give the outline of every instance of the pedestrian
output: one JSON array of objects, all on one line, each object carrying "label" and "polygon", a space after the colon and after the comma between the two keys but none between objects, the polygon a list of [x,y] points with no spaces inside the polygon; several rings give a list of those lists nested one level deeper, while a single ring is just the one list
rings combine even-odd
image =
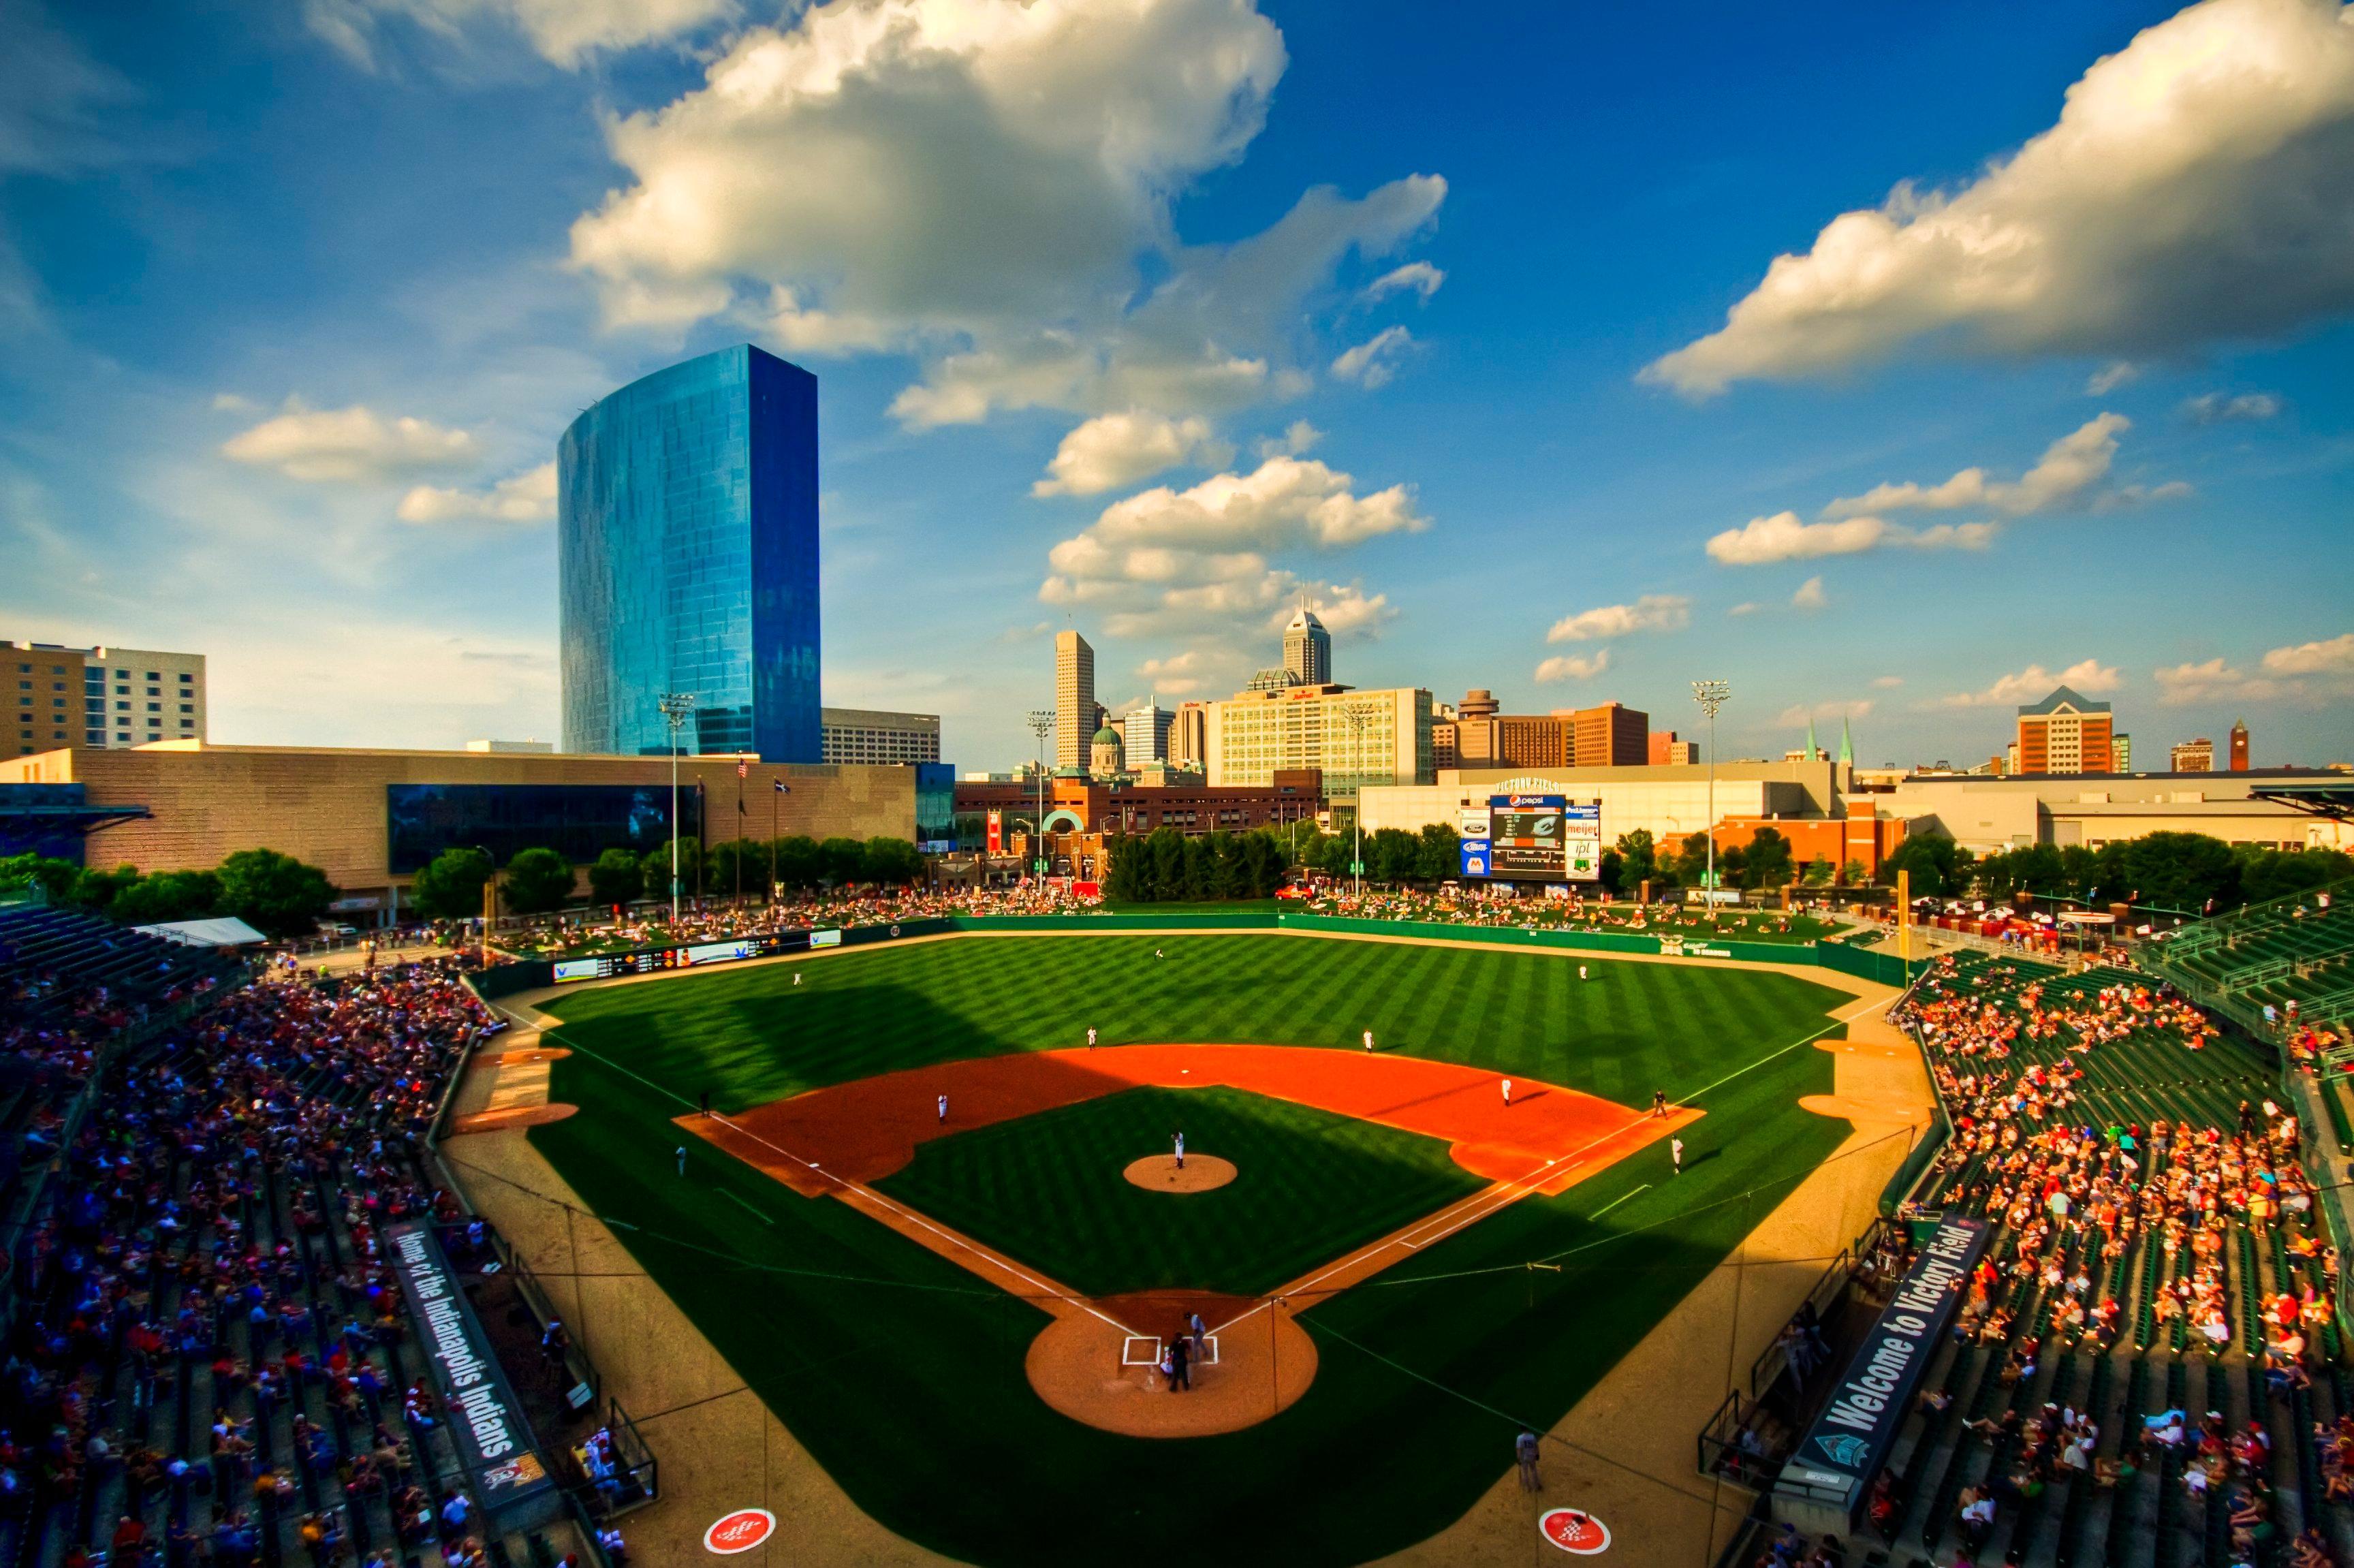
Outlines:
[{"label": "pedestrian", "polygon": [[948,1116],[949,1100],[947,1095],[943,1093],[937,1097],[937,1115],[938,1123],[944,1125]]},{"label": "pedestrian", "polygon": [[1511,1101],[1512,1081],[1507,1076],[1501,1080],[1501,1093],[1503,1105],[1508,1108]]},{"label": "pedestrian", "polygon": [[1173,1143],[1175,1165],[1177,1170],[1181,1171],[1184,1169],[1184,1160],[1185,1139],[1182,1128],[1174,1134]]},{"label": "pedestrian", "polygon": [[1097,1043],[1097,1030],[1091,1025],[1087,1032],[1087,1044],[1089,1049],[1095,1048]]},{"label": "pedestrian", "polygon": [[1654,1117],[1663,1118],[1668,1115],[1668,1105],[1663,1090],[1655,1089],[1650,1114]]},{"label": "pedestrian", "polygon": [[1374,1036],[1372,1030],[1368,1029],[1363,1032],[1363,1042],[1364,1051],[1369,1054],[1374,1051]]},{"label": "pedestrian", "polygon": [[1523,1430],[1515,1440],[1515,1450],[1521,1485],[1523,1491],[1532,1493],[1542,1490],[1542,1482],[1538,1468],[1540,1439],[1532,1431]]},{"label": "pedestrian", "polygon": [[1684,1148],[1683,1142],[1680,1137],[1672,1137],[1670,1140],[1670,1148],[1673,1174],[1680,1176]]},{"label": "pedestrian", "polygon": [[684,1179],[686,1170],[687,1150],[682,1145],[675,1150],[675,1159],[679,1176]]}]

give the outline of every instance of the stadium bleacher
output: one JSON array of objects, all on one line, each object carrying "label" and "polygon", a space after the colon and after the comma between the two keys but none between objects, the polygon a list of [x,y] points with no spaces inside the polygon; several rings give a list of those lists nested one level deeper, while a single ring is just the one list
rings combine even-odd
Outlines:
[{"label": "stadium bleacher", "polygon": [[2294,895],[2196,923],[2147,945],[2147,962],[2202,1004],[2223,1012],[2266,1038],[2279,1038],[2297,1027],[2327,1031],[2341,1045],[2354,1039],[2354,882]]},{"label": "stadium bleacher", "polygon": [[217,978],[218,959],[45,909],[1,924],[11,1002],[33,1027],[70,1028],[101,1065],[82,1095],[94,1101],[20,1242],[9,1287],[16,1310],[0,1382],[0,1568],[80,1568],[84,1564],[448,1563],[452,1568],[555,1568],[559,1549],[542,1530],[487,1536],[455,1481],[463,1472],[377,1238],[383,1226],[408,1215],[463,1223],[424,1164],[423,1140],[451,1071],[488,1017],[451,967],[406,967],[328,985],[280,980],[230,991],[135,1051],[107,1050],[104,1028]]},{"label": "stadium bleacher", "polygon": [[1960,1325],[1929,1369],[1919,1410],[1872,1494],[1868,1563],[1935,1561],[2153,1568],[2347,1559],[2354,1542],[2354,1376],[2333,1310],[2338,1263],[2297,1150],[2303,1131],[2281,1107],[2279,1068],[2147,975],[2105,968],[2073,974],[2020,959],[1967,952],[1940,958],[1898,1015],[1919,1033],[1955,1133],[1919,1188],[1916,1212],[1965,1213],[1994,1222],[1997,1239],[1970,1282]]}]

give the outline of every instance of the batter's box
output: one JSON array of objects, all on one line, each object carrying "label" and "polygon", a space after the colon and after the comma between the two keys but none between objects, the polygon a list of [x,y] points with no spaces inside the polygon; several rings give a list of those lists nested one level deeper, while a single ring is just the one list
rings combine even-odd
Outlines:
[{"label": "batter's box", "polygon": [[[1162,1342],[1158,1337],[1130,1335],[1124,1337],[1121,1365],[1158,1367],[1161,1358]],[[1193,1363],[1201,1367],[1219,1364],[1219,1339],[1214,1333],[1203,1336],[1201,1351]]]}]

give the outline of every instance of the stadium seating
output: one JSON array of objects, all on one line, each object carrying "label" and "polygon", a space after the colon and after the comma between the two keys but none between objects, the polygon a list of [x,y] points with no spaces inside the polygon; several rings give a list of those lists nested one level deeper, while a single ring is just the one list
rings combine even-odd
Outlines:
[{"label": "stadium seating", "polygon": [[[1893,1559],[1946,1561],[1957,1551],[1978,1563],[2162,1568],[2280,1562],[2301,1529],[2312,1524],[2344,1562],[2354,1510],[2327,1499],[2333,1488],[2354,1499],[2342,1477],[2335,1423],[2354,1413],[2346,1348],[2325,1307],[2307,1310],[2304,1375],[2266,1375],[2267,1313],[2285,1296],[2332,1297],[2337,1262],[2316,1213],[2239,1208],[2243,1192],[2298,1192],[2296,1160],[2255,1107],[2278,1092],[2278,1069],[2254,1050],[2215,1033],[2149,977],[2111,969],[2073,974],[2023,959],[1972,953],[1942,958],[1903,1015],[1922,1030],[1956,1135],[1925,1180],[1920,1208],[1988,1218],[1998,1229],[1967,1323],[1928,1371],[1924,1411],[1897,1447],[1874,1515]],[[2141,1165],[2137,1185],[2092,1189],[2118,1202],[2115,1213],[2079,1193],[2064,1216],[2047,1221],[2050,1178],[2066,1172],[2122,1175],[2116,1154],[2130,1146]],[[2219,1198],[2220,1224],[2168,1225],[2194,1199],[2149,1196],[2194,1170]],[[2099,1437],[2083,1470],[2062,1462],[2072,1412],[2097,1424]],[[2173,1409],[2189,1413],[2183,1444],[2145,1442],[2145,1419]],[[1960,1516],[1964,1499],[1989,1489],[2000,1506],[1984,1540]],[[2253,1498],[2266,1518],[2261,1530],[2233,1525],[2233,1511]],[[2038,1134],[2054,1146],[2072,1129],[2075,1144],[2036,1167]],[[2221,1464],[2201,1454],[2203,1416],[2214,1441],[2237,1457]],[[2104,1298],[2117,1302],[2113,1330],[2099,1333],[2095,1310]],[[2184,1477],[2194,1465],[2213,1479],[2195,1496]],[[2200,1318],[2220,1309],[2221,1340],[2211,1340]],[[2169,1126],[2164,1153],[2151,1147],[2158,1122]],[[2186,1313],[2174,1289],[2197,1281]],[[2264,1187],[2258,1170],[2275,1171],[2281,1185]]]},{"label": "stadium seating", "polygon": [[[450,1528],[438,1519],[459,1464],[430,1396],[408,1394],[429,1372],[376,1248],[376,1228],[436,1203],[420,1144],[448,1075],[486,1016],[452,972],[410,970],[326,987],[271,983],[249,990],[104,1072],[97,1111],[66,1152],[64,1174],[25,1249],[18,1321],[0,1383],[0,1568],[48,1568],[143,1532],[146,1552],[115,1550],[109,1563],[438,1563],[437,1536],[461,1562],[480,1520]],[[19,927],[18,960],[66,980],[173,985],[191,970],[138,972],[165,958],[136,944],[79,956],[41,920]],[[512,1568],[556,1560],[537,1532],[483,1542],[473,1561]]]},{"label": "stadium seating", "polygon": [[2303,1024],[2331,1029],[2344,1038],[2354,1032],[2354,882],[2296,895],[2193,924],[2148,944],[2147,959],[2151,965],[2203,1004],[2226,1012],[2254,1031],[2276,1031],[2293,1001]]}]

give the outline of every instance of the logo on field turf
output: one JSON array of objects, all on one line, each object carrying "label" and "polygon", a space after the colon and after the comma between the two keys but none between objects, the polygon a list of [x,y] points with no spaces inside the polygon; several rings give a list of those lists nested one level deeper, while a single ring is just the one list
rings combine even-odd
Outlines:
[{"label": "logo on field turf", "polygon": [[1546,1511],[1539,1520],[1540,1534],[1546,1541],[1561,1550],[1581,1555],[1599,1554],[1608,1549],[1611,1540],[1609,1529],[1597,1518],[1580,1510],[1563,1508]]},{"label": "logo on field turf", "polygon": [[708,1551],[716,1554],[735,1554],[748,1551],[761,1544],[773,1533],[776,1524],[775,1515],[768,1510],[757,1509],[742,1509],[725,1516],[713,1523],[706,1531],[704,1543]]}]

